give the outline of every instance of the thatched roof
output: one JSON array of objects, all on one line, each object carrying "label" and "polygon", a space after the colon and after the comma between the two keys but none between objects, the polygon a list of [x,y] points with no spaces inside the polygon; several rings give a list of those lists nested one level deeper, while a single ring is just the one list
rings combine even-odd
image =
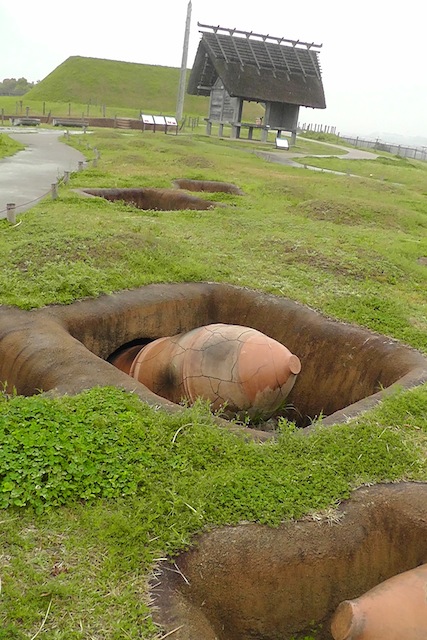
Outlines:
[{"label": "thatched roof", "polygon": [[203,32],[196,55],[187,90],[192,95],[208,95],[219,76],[229,95],[247,100],[287,103],[316,108],[326,108],[325,99],[317,50],[313,48],[320,45],[288,41],[283,39],[215,27],[209,27],[214,32]]}]

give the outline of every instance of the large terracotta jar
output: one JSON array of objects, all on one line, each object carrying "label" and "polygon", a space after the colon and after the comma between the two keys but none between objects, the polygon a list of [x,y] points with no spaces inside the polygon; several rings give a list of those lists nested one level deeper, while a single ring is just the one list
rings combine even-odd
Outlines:
[{"label": "large terracotta jar", "polygon": [[125,373],[129,374],[132,364],[135,358],[140,351],[142,347],[141,345],[136,345],[121,350],[109,358],[108,361],[116,367]]},{"label": "large terracotta jar", "polygon": [[184,400],[191,404],[199,397],[210,401],[213,410],[221,410],[226,414],[246,414],[250,417],[267,419],[281,407],[294,384],[301,367],[298,357],[292,354],[285,346],[260,332],[251,328],[237,325],[211,324],[176,336],[161,338],[143,347],[134,360],[129,373],[156,394],[176,403]]},{"label": "large terracotta jar", "polygon": [[395,576],[378,585],[357,599],[342,602],[338,607],[332,620],[331,629],[334,640],[427,640],[427,563],[414,569]]}]

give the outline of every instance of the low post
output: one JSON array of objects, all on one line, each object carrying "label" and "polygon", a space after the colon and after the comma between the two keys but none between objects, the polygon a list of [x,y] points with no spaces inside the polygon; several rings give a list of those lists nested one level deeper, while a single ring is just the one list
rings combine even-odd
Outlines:
[{"label": "low post", "polygon": [[64,184],[67,184],[69,181],[70,176],[70,172],[68,171],[64,171]]},{"label": "low post", "polygon": [[236,139],[240,138],[240,127],[238,124],[234,123],[233,122],[231,129],[231,137],[232,139]]},{"label": "low post", "polygon": [[57,183],[52,183],[51,186],[51,190],[52,198],[53,200],[57,199],[58,195]]},{"label": "low post", "polygon": [[82,171],[83,169],[83,163],[84,165],[83,161],[79,161],[78,164],[78,171]]},{"label": "low post", "polygon": [[6,207],[7,211],[7,220],[12,224],[16,224],[16,216],[15,207],[16,207],[15,203],[7,203]]},{"label": "low post", "polygon": [[95,156],[92,161],[92,165],[93,167],[97,167],[97,157]]}]

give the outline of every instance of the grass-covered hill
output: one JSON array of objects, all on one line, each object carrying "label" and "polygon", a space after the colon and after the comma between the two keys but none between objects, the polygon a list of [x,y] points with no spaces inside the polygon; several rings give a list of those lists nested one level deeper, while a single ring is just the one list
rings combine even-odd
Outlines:
[{"label": "grass-covered hill", "polygon": [[[151,65],[77,56],[71,56],[24,96],[22,110],[26,104],[34,116],[40,112],[42,102],[48,103],[48,110],[57,115],[61,115],[61,105],[73,104],[73,115],[80,114],[91,106],[90,115],[103,113],[108,116],[118,114],[124,117],[136,117],[139,112],[171,114],[176,113],[176,107],[180,74],[180,68]],[[195,117],[206,117],[209,109],[209,98],[185,94],[184,107],[184,115]],[[258,103],[244,103],[244,117],[252,121],[264,113],[264,108]],[[15,106],[15,98],[3,98],[0,105],[8,111]]]},{"label": "grass-covered hill", "polygon": [[[180,73],[180,69],[176,68],[83,57],[73,56],[67,59],[25,95],[25,100],[64,102],[121,107],[126,107],[154,112],[175,113]],[[185,110],[193,114],[206,115],[208,108],[208,98],[186,95],[185,100]]]}]

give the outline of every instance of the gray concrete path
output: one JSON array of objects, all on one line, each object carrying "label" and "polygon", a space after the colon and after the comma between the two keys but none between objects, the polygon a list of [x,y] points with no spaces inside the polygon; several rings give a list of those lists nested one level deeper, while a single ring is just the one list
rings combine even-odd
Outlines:
[{"label": "gray concrete path", "polygon": [[[311,166],[297,161],[306,157],[335,157],[346,160],[373,160],[377,158],[378,154],[356,148],[352,149],[343,146],[309,139],[310,142],[317,143],[326,146],[331,147],[331,154],[318,154],[276,150],[271,152],[256,152],[257,155],[270,162],[278,163],[301,168],[305,168],[316,171],[332,173],[339,175],[353,175],[340,172],[334,171]],[[333,149],[340,149],[346,151],[346,153],[333,153]]]},{"label": "gray concrete path", "polygon": [[0,160],[0,218],[6,218],[6,204],[15,202],[17,215],[35,205],[37,201],[48,195],[51,191],[51,185],[64,175],[65,171],[77,171],[79,162],[85,160],[82,153],[65,144],[58,139],[65,132],[45,129],[31,131],[25,130],[5,128],[0,131],[25,145],[26,149],[21,151],[14,155]]}]

